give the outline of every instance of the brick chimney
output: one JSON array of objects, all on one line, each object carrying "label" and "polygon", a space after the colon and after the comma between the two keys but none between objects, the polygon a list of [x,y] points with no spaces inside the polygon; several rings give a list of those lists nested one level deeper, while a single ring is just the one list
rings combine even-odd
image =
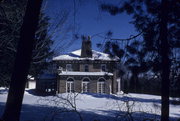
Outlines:
[{"label": "brick chimney", "polygon": [[82,42],[81,53],[81,57],[83,58],[87,58],[85,57],[89,58],[92,58],[92,53],[91,44],[91,40],[89,35],[88,37],[82,36]]}]

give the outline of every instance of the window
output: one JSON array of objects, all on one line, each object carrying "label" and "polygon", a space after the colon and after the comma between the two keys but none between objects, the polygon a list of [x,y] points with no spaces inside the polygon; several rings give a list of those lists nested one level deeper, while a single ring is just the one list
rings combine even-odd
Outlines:
[{"label": "window", "polygon": [[69,92],[74,92],[74,80],[71,78],[69,78],[66,82],[66,92],[71,93]]},{"label": "window", "polygon": [[85,72],[89,72],[89,65],[87,64],[85,65],[84,66],[84,70]]},{"label": "window", "polygon": [[59,68],[57,70],[58,74],[62,72],[63,70],[63,69],[60,65]]},{"label": "window", "polygon": [[86,78],[84,80],[83,78],[82,85],[82,92],[84,93],[85,92],[89,92],[89,80],[90,79]]},{"label": "window", "polygon": [[66,67],[66,71],[72,71],[72,65],[71,64],[67,64]]},{"label": "window", "polygon": [[101,66],[101,71],[105,72],[106,70],[106,66],[107,65],[103,64]]},{"label": "window", "polygon": [[105,93],[105,80],[102,78],[100,78],[97,85],[97,89],[98,93]]},{"label": "window", "polygon": [[121,87],[120,78],[118,78],[117,81],[117,92],[120,92],[121,91]]}]

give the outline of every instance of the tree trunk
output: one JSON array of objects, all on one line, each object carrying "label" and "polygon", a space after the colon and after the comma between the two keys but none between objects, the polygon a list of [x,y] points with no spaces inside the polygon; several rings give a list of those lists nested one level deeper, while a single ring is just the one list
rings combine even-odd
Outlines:
[{"label": "tree trunk", "polygon": [[27,78],[28,70],[29,70],[32,53],[34,42],[35,44],[35,33],[38,23],[40,10],[42,2],[42,0],[28,0],[26,11],[24,18],[23,24],[21,28],[19,45],[18,46],[17,52],[14,69],[11,79],[11,81],[8,96],[4,112],[2,118],[3,121],[19,121],[20,119],[20,114],[22,103],[25,87],[26,82]]},{"label": "tree trunk", "polygon": [[161,4],[161,8],[160,21],[161,19],[160,26],[160,47],[161,61],[162,71],[161,76],[162,80],[161,91],[161,121],[169,121],[169,91],[170,81],[169,77],[170,71],[170,61],[169,56],[170,48],[169,43],[167,37],[168,31],[167,33],[167,28],[168,12],[168,1],[166,0],[162,0]]},{"label": "tree trunk", "polygon": [[131,92],[136,93],[137,92],[138,84],[138,73],[136,71],[132,71],[132,75],[130,81],[130,88]]}]

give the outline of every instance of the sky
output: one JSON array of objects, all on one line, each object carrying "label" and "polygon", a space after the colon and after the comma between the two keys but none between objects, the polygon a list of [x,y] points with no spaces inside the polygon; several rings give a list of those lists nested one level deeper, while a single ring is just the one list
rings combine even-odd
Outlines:
[{"label": "sky", "polygon": [[[108,31],[112,31],[113,33],[113,38],[127,38],[131,35],[135,35],[136,33],[135,29],[133,25],[129,23],[131,21],[131,17],[125,13],[119,14],[115,16],[110,15],[108,12],[104,12],[99,9],[99,5],[102,3],[110,3],[116,5],[120,5],[122,1],[120,0],[75,0],[75,9],[74,8],[74,0],[47,0],[46,5],[45,3],[46,8],[45,12],[50,18],[52,23],[59,20],[57,16],[61,14],[63,10],[64,12],[65,10],[68,14],[68,15],[67,19],[63,26],[64,26],[63,30],[67,29],[69,24],[70,25],[76,29],[72,29],[71,31],[67,32],[66,37],[61,37],[66,34],[62,32],[57,33],[53,40],[57,42],[55,42],[56,47],[58,44],[56,43],[62,43],[59,45],[65,45],[70,41],[74,42],[69,45],[64,47],[64,49],[63,50],[60,46],[56,51],[60,52],[58,53],[65,52],[69,52],[81,48],[81,42],[82,42],[81,38],[80,38],[76,40],[72,40],[72,35],[75,33],[79,35],[82,35],[91,36],[92,44],[92,48],[95,50],[99,50],[99,49],[96,45],[103,42],[103,38],[99,36],[104,36]],[[75,14],[74,15],[74,10],[75,10]]]}]

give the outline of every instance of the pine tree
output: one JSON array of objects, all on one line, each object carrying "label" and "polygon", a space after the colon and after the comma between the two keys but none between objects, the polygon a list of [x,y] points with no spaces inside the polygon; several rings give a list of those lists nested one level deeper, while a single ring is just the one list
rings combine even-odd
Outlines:
[{"label": "pine tree", "polygon": [[48,35],[49,19],[44,13],[41,13],[40,15],[40,19],[38,27],[36,32],[36,36],[35,41],[36,41],[33,51],[31,67],[29,73],[31,75],[35,76],[35,77],[42,73],[43,71],[43,70],[47,69],[48,66],[51,58],[52,58],[53,53],[54,53],[52,49],[51,50],[51,46],[53,43],[52,39],[51,41],[51,36]]},{"label": "pine tree", "polygon": [[[173,49],[175,49],[180,48],[179,39],[180,26],[178,22],[180,16],[178,12],[180,11],[180,3],[176,0],[161,0],[163,1],[156,0],[150,1],[152,0],[128,0],[123,3],[119,4],[123,6],[119,6],[106,4],[101,5],[102,10],[107,11],[112,15],[115,15],[120,13],[125,12],[128,14],[132,15],[132,20],[134,20],[130,23],[133,23],[136,29],[142,36],[145,43],[144,46],[147,51],[155,53],[155,57],[152,61],[153,65],[153,70],[161,73],[161,77],[162,81],[161,80],[162,88],[161,86],[162,94],[162,99],[161,120],[164,121],[168,120],[169,112],[169,90],[170,82],[169,84],[170,66],[172,65],[170,61],[172,60],[172,55],[174,55]],[[158,67],[154,66],[155,65],[159,65]]]}]

